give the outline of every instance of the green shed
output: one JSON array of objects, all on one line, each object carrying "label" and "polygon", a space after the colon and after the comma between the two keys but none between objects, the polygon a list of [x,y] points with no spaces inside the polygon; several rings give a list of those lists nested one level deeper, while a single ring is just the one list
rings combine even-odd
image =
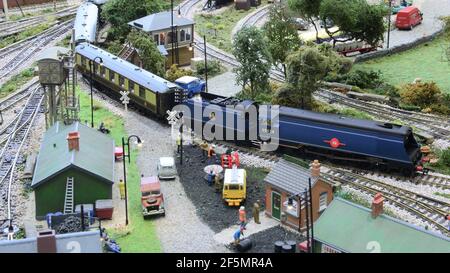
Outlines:
[{"label": "green shed", "polygon": [[31,186],[35,191],[36,219],[44,219],[46,214],[55,212],[72,213],[77,204],[94,204],[97,199],[112,199],[112,188],[114,181],[114,140],[96,130],[78,122],[68,125],[58,122],[47,130],[42,141],[35,169]]}]

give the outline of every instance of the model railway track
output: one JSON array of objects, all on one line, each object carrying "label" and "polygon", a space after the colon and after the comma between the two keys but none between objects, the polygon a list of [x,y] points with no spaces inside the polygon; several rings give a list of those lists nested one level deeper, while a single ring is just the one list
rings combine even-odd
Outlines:
[{"label": "model railway track", "polygon": [[22,19],[15,21],[11,21],[0,23],[0,38],[6,37],[20,32],[25,30],[31,27],[38,25],[47,21],[48,16],[54,16],[58,19],[69,16],[76,15],[76,10],[75,6],[70,8],[66,9],[49,14],[36,16]]},{"label": "model railway track", "polygon": [[346,185],[363,192],[373,195],[379,192],[383,194],[384,198],[393,205],[407,211],[411,214],[422,219],[435,229],[448,236],[450,236],[447,225],[447,220],[445,220],[445,216],[450,212],[450,204],[436,199],[401,188],[393,186],[383,182],[372,179],[344,170],[332,168],[324,171],[320,174],[323,178],[331,182],[337,182]]},{"label": "model railway track", "polygon": [[6,62],[0,69],[0,79],[7,76],[18,67],[28,60],[37,52],[43,47],[50,43],[56,38],[68,32],[72,28],[73,24],[73,20],[57,25],[46,31],[32,40],[27,44],[19,47],[19,51],[15,57],[9,61]]},{"label": "model railway track", "polygon": [[413,181],[415,184],[428,185],[436,188],[440,188],[446,190],[450,190],[450,177],[436,174],[429,174],[425,175],[416,177]]},{"label": "model railway track", "polygon": [[11,95],[1,101],[0,102],[0,112],[3,112],[7,110],[15,105],[19,102],[28,97],[29,97],[33,89],[39,85],[39,83],[38,79],[34,79],[36,80],[33,80],[29,83],[23,88]]},{"label": "model railway track", "polygon": [[422,129],[427,128],[427,132],[431,134],[434,137],[441,139],[448,140],[450,135],[450,131],[447,126],[443,127],[441,123],[437,123],[430,119],[427,119],[414,117],[389,110],[384,107],[354,99],[348,98],[342,95],[324,89],[320,89],[315,95],[321,98],[331,101],[335,101],[343,105],[360,110],[385,120],[393,120],[394,117],[401,120],[410,126],[416,126]]},{"label": "model railway track", "polygon": [[8,136],[6,142],[2,148],[0,154],[0,217],[16,221],[15,213],[16,215],[14,200],[15,202],[16,195],[21,193],[15,191],[14,184],[18,179],[16,169],[17,164],[22,163],[23,159],[21,152],[24,144],[26,141],[31,128],[38,113],[44,97],[44,92],[42,88],[36,87],[27,101],[25,106],[16,119],[13,130]]}]

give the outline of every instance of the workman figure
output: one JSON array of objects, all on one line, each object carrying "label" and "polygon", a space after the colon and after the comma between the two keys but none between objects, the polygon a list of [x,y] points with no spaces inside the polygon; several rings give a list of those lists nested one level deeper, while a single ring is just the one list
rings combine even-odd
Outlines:
[{"label": "workman figure", "polygon": [[214,177],[213,171],[211,169],[210,173],[209,173],[207,178],[208,186],[212,186],[213,181]]},{"label": "workman figure", "polygon": [[246,227],[245,227],[246,225],[246,220],[247,222],[245,208],[244,206],[241,206],[239,210],[239,217],[240,227],[244,229],[245,231]]},{"label": "workman figure", "polygon": [[244,236],[244,232],[243,234],[244,229],[241,227],[235,231],[233,235],[234,243],[235,245],[239,244],[241,236]]},{"label": "workman figure", "polygon": [[199,145],[202,150],[202,154],[204,158],[207,156],[208,146],[209,146],[207,142],[205,141],[204,141]]},{"label": "workman figure", "polygon": [[215,145],[213,144],[214,145],[210,145],[208,151],[208,158],[211,158],[214,154],[215,156],[215,150],[214,152]]},{"label": "workman figure", "polygon": [[216,192],[220,192],[222,188],[222,187],[220,179],[219,174],[216,174],[215,177],[215,190]]},{"label": "workman figure", "polygon": [[177,139],[176,137],[177,152],[178,153],[180,153],[181,147],[181,134],[178,134]]},{"label": "workman figure", "polygon": [[260,208],[259,202],[261,201],[258,200],[254,203],[253,208],[253,217],[256,224],[260,224],[259,218]]},{"label": "workman figure", "polygon": [[119,187],[120,197],[123,201],[125,198],[125,184],[123,180],[121,178],[119,181]]}]

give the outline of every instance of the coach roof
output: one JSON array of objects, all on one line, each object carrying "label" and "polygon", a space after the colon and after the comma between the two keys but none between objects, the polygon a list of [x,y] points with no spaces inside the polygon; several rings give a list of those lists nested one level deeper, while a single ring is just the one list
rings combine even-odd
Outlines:
[{"label": "coach roof", "polygon": [[131,80],[136,83],[154,92],[163,93],[177,87],[177,85],[158,76],[135,65],[112,54],[99,48],[92,45],[86,43],[82,43],[76,47],[76,52],[86,57],[91,60],[97,57],[101,57],[103,61],[102,65],[126,78]]}]

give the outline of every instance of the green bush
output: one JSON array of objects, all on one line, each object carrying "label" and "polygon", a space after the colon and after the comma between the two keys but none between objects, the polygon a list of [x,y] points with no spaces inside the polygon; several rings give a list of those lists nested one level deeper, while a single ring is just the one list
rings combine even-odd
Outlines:
[{"label": "green bush", "polygon": [[440,163],[444,164],[445,166],[450,167],[450,148],[445,149],[447,150],[442,151],[442,152],[439,159]]},{"label": "green bush", "polygon": [[166,70],[166,79],[172,82],[173,82],[177,79],[184,76],[192,76],[193,72],[191,70],[181,69],[175,64],[174,65],[173,64],[167,72]]},{"label": "green bush", "polygon": [[[208,63],[207,67],[208,71],[208,76],[214,76],[219,74],[223,71],[223,67],[218,60],[208,60],[207,63]],[[205,76],[205,63],[204,61],[196,63],[196,67],[197,75]]]},{"label": "green bush", "polygon": [[425,82],[417,81],[419,82],[407,84],[402,86],[400,92],[400,96],[402,104],[417,106],[423,109],[428,112],[436,112],[445,114],[450,113],[450,103],[448,103],[448,96],[443,94],[440,89],[435,82]]}]

